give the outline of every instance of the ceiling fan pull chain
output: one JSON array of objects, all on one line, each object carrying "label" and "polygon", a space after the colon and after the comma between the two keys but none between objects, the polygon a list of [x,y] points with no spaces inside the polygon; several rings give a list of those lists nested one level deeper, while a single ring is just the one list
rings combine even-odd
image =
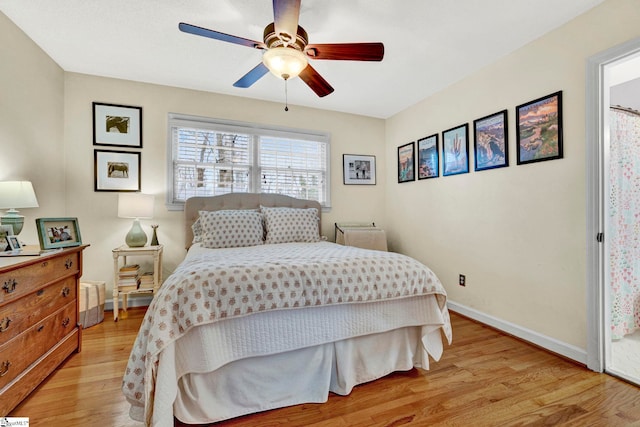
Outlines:
[{"label": "ceiling fan pull chain", "polygon": [[284,109],[286,113],[289,109],[288,108],[288,93],[287,86],[288,78],[285,78],[285,109]]}]

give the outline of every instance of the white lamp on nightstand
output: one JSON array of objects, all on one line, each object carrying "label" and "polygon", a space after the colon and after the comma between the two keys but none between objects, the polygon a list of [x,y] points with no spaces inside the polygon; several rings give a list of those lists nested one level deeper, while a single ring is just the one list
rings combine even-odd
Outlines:
[{"label": "white lamp on nightstand", "polygon": [[118,200],[118,217],[125,218],[134,218],[133,224],[131,229],[126,236],[125,241],[129,247],[144,247],[147,241],[147,235],[141,227],[139,220],[141,218],[152,218],[154,211],[154,195],[139,193],[120,193]]},{"label": "white lamp on nightstand", "polygon": [[18,235],[22,230],[24,222],[24,216],[20,215],[16,208],[32,208],[39,207],[32,183],[29,181],[5,181],[0,183],[0,209],[8,209],[7,213],[1,217],[1,225],[12,225],[14,235]]}]

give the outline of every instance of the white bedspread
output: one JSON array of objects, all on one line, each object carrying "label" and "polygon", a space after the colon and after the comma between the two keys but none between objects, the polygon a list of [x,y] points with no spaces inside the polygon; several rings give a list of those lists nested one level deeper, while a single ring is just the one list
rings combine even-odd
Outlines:
[{"label": "white bedspread", "polygon": [[[450,343],[451,335],[445,292],[436,276],[426,267],[412,258],[393,253],[372,251],[321,242],[313,244],[283,244],[219,250],[194,250],[167,280],[154,298],[148,310],[133,348],[123,381],[123,392],[132,406],[131,415],[149,425],[173,425],[172,406],[175,397],[177,379],[190,372],[210,372],[231,361],[258,355],[271,354],[408,326],[431,326],[425,334],[439,333],[440,327]],[[441,346],[430,344],[432,348],[424,348],[437,360],[440,356]],[[200,351],[208,347],[216,350]]]}]

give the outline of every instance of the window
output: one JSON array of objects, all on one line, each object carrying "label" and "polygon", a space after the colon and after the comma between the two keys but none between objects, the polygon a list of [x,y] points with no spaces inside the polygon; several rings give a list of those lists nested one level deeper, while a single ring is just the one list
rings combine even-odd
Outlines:
[{"label": "window", "polygon": [[277,193],[299,198],[318,200],[323,207],[330,207],[329,176],[329,135],[302,131],[272,128],[245,123],[222,121],[213,119],[175,114],[169,114],[168,157],[169,161],[167,202],[169,209],[181,210],[187,198],[197,196],[212,196],[234,192]]}]

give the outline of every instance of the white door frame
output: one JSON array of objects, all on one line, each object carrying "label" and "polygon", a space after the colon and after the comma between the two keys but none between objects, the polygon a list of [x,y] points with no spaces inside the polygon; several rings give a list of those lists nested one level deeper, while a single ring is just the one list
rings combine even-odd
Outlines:
[{"label": "white door frame", "polygon": [[608,121],[604,118],[609,109],[609,86],[607,68],[629,57],[640,53],[640,38],[636,38],[595,55],[587,59],[586,78],[586,188],[587,210],[586,214],[587,288],[587,367],[598,372],[604,372],[604,347],[606,319],[608,319],[605,302],[605,272],[609,270],[605,266],[604,243],[597,240],[597,236],[604,231],[606,200],[605,194],[604,169],[606,156],[605,149],[609,136]]}]

